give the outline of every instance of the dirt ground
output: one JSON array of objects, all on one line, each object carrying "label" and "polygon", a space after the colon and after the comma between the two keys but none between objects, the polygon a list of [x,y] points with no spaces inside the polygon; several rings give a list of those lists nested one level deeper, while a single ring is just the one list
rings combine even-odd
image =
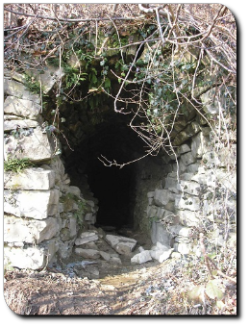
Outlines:
[{"label": "dirt ground", "polygon": [[[236,315],[236,285],[223,281],[229,287],[225,289],[225,297],[219,303],[215,300],[200,298],[198,294],[193,298],[189,298],[189,291],[200,285],[204,285],[204,279],[199,279],[199,273],[196,267],[190,270],[185,267],[185,262],[181,259],[169,259],[162,263],[155,261],[148,262],[141,265],[131,263],[131,256],[121,256],[122,266],[118,268],[110,267],[100,275],[100,279],[81,278],[76,276],[72,277],[53,268],[48,267],[41,272],[15,269],[4,274],[4,294],[5,300],[10,309],[17,314],[28,316],[60,316],[64,315],[73,316],[116,316],[149,315],[155,316],[168,315]],[[150,241],[144,236],[140,234],[129,234],[126,230],[125,235],[137,239],[139,245],[147,249],[151,248]],[[69,259],[73,262],[78,262],[75,254]]]},{"label": "dirt ground", "polygon": [[59,272],[52,272],[47,269],[41,272],[22,271],[16,269],[5,273],[4,293],[5,301],[12,311],[21,315],[41,315],[58,316],[65,315],[76,316],[80,315],[93,316],[105,315],[109,316],[152,315],[156,316],[161,315],[236,315],[236,291],[233,285],[226,292],[225,298],[222,302],[223,306],[216,306],[216,300],[198,299],[188,301],[187,292],[196,286],[196,282],[191,278],[184,275],[174,260],[169,260],[161,264],[146,266],[139,266],[136,270],[111,276],[106,276],[102,279],[90,280],[86,278],[71,278]]}]

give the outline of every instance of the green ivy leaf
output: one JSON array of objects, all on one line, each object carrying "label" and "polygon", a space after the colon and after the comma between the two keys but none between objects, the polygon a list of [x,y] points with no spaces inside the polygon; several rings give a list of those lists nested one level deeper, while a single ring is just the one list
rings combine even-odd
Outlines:
[{"label": "green ivy leaf", "polygon": [[105,81],[104,85],[106,89],[109,89],[111,86],[111,82],[109,78],[106,78]]}]

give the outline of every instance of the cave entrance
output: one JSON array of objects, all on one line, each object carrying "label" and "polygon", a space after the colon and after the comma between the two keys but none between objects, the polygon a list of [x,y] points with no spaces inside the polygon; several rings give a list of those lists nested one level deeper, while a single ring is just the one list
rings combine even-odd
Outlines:
[{"label": "cave entrance", "polygon": [[112,227],[117,230],[126,227],[134,229],[134,219],[133,210],[135,202],[135,184],[137,171],[135,164],[126,165],[122,168],[113,165],[105,166],[99,159],[102,155],[111,162],[115,161],[120,164],[129,162],[144,154],[144,143],[132,129],[128,125],[128,117],[114,113],[112,113],[107,120],[96,126],[93,133],[89,133],[89,136],[83,141],[76,148],[65,161],[66,170],[70,177],[71,184],[77,186],[81,189],[83,196],[87,199],[97,199],[99,209],[98,209],[95,226],[100,226],[106,230]]}]

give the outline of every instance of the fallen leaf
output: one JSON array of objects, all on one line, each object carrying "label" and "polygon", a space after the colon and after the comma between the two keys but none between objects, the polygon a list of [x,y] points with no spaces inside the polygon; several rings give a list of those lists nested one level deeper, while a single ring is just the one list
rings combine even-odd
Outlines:
[{"label": "fallen leaf", "polygon": [[206,293],[209,298],[213,299],[222,300],[224,296],[224,295],[220,287],[219,286],[219,282],[216,280],[210,280],[207,285],[206,288]]},{"label": "fallen leaf", "polygon": [[200,285],[195,287],[187,293],[188,297],[189,300],[198,301],[202,301],[201,295],[203,294],[205,287],[202,285]]}]

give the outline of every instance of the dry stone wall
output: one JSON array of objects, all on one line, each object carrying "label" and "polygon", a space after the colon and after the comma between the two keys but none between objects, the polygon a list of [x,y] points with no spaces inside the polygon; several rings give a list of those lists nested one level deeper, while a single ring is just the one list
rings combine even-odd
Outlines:
[{"label": "dry stone wall", "polygon": [[[5,158],[6,163],[13,159],[20,161],[28,157],[33,165],[19,172],[18,169],[4,172],[4,249],[5,265],[41,270],[55,259],[69,259],[75,247],[75,253],[83,258],[83,263],[73,271],[82,276],[99,277],[99,262],[102,269],[121,265],[120,255],[132,253],[136,246],[136,241],[129,238],[107,235],[92,227],[96,221],[97,199],[86,199],[78,187],[70,185],[70,178],[65,172],[65,168],[60,156],[56,153],[58,140],[43,127],[42,108],[39,94],[33,94],[25,86],[21,75],[9,76],[5,82],[4,124]],[[209,251],[228,245],[236,246],[236,137],[232,130],[225,130],[213,132],[201,118],[190,111],[188,122],[184,119],[176,124],[173,133],[173,144],[176,150],[172,156],[166,155],[146,159],[136,163],[136,172],[132,205],[134,228],[140,231],[149,231],[153,245],[150,250],[140,249],[134,253],[130,262],[140,264],[153,260],[161,262],[167,260],[170,256],[174,258],[194,254],[200,256],[199,233],[203,232],[207,238]],[[55,81],[53,75],[42,77],[50,91]],[[228,144],[223,143],[221,136],[228,132]]]},{"label": "dry stone wall", "polygon": [[[223,247],[229,244],[235,245],[236,241],[236,141],[234,135],[229,140],[229,146],[220,143],[219,137],[212,132],[209,127],[202,126],[196,121],[190,124],[195,127],[198,126],[195,130],[195,134],[191,131],[191,138],[179,146],[176,152],[178,163],[171,161],[170,158],[165,159],[172,168],[172,171],[167,174],[158,184],[159,186],[147,193],[147,213],[148,221],[152,222],[151,237],[154,244],[159,242],[168,247],[173,247],[175,252],[178,252],[184,255],[197,254],[201,254],[199,242],[199,233],[203,232],[208,241],[208,249],[210,252],[219,247]],[[180,132],[176,138],[180,140]],[[182,131],[183,141],[185,133]],[[222,134],[227,133],[222,130]]]},{"label": "dry stone wall", "polygon": [[[79,230],[83,223],[95,224],[97,208],[94,200],[85,200],[79,188],[74,186],[70,186],[70,179],[65,172],[64,166],[59,156],[55,154],[55,139],[43,130],[42,109],[39,94],[33,94],[25,87],[22,76],[16,73],[4,81],[6,99],[4,105],[4,137],[5,163],[11,163],[11,159],[16,161],[13,170],[5,171],[4,178],[4,252],[5,266],[10,266],[40,270],[46,266],[56,255],[62,259],[70,256]],[[20,171],[20,166],[24,158],[28,158],[32,166]],[[51,76],[51,81],[45,80],[51,89],[54,82]]]}]

